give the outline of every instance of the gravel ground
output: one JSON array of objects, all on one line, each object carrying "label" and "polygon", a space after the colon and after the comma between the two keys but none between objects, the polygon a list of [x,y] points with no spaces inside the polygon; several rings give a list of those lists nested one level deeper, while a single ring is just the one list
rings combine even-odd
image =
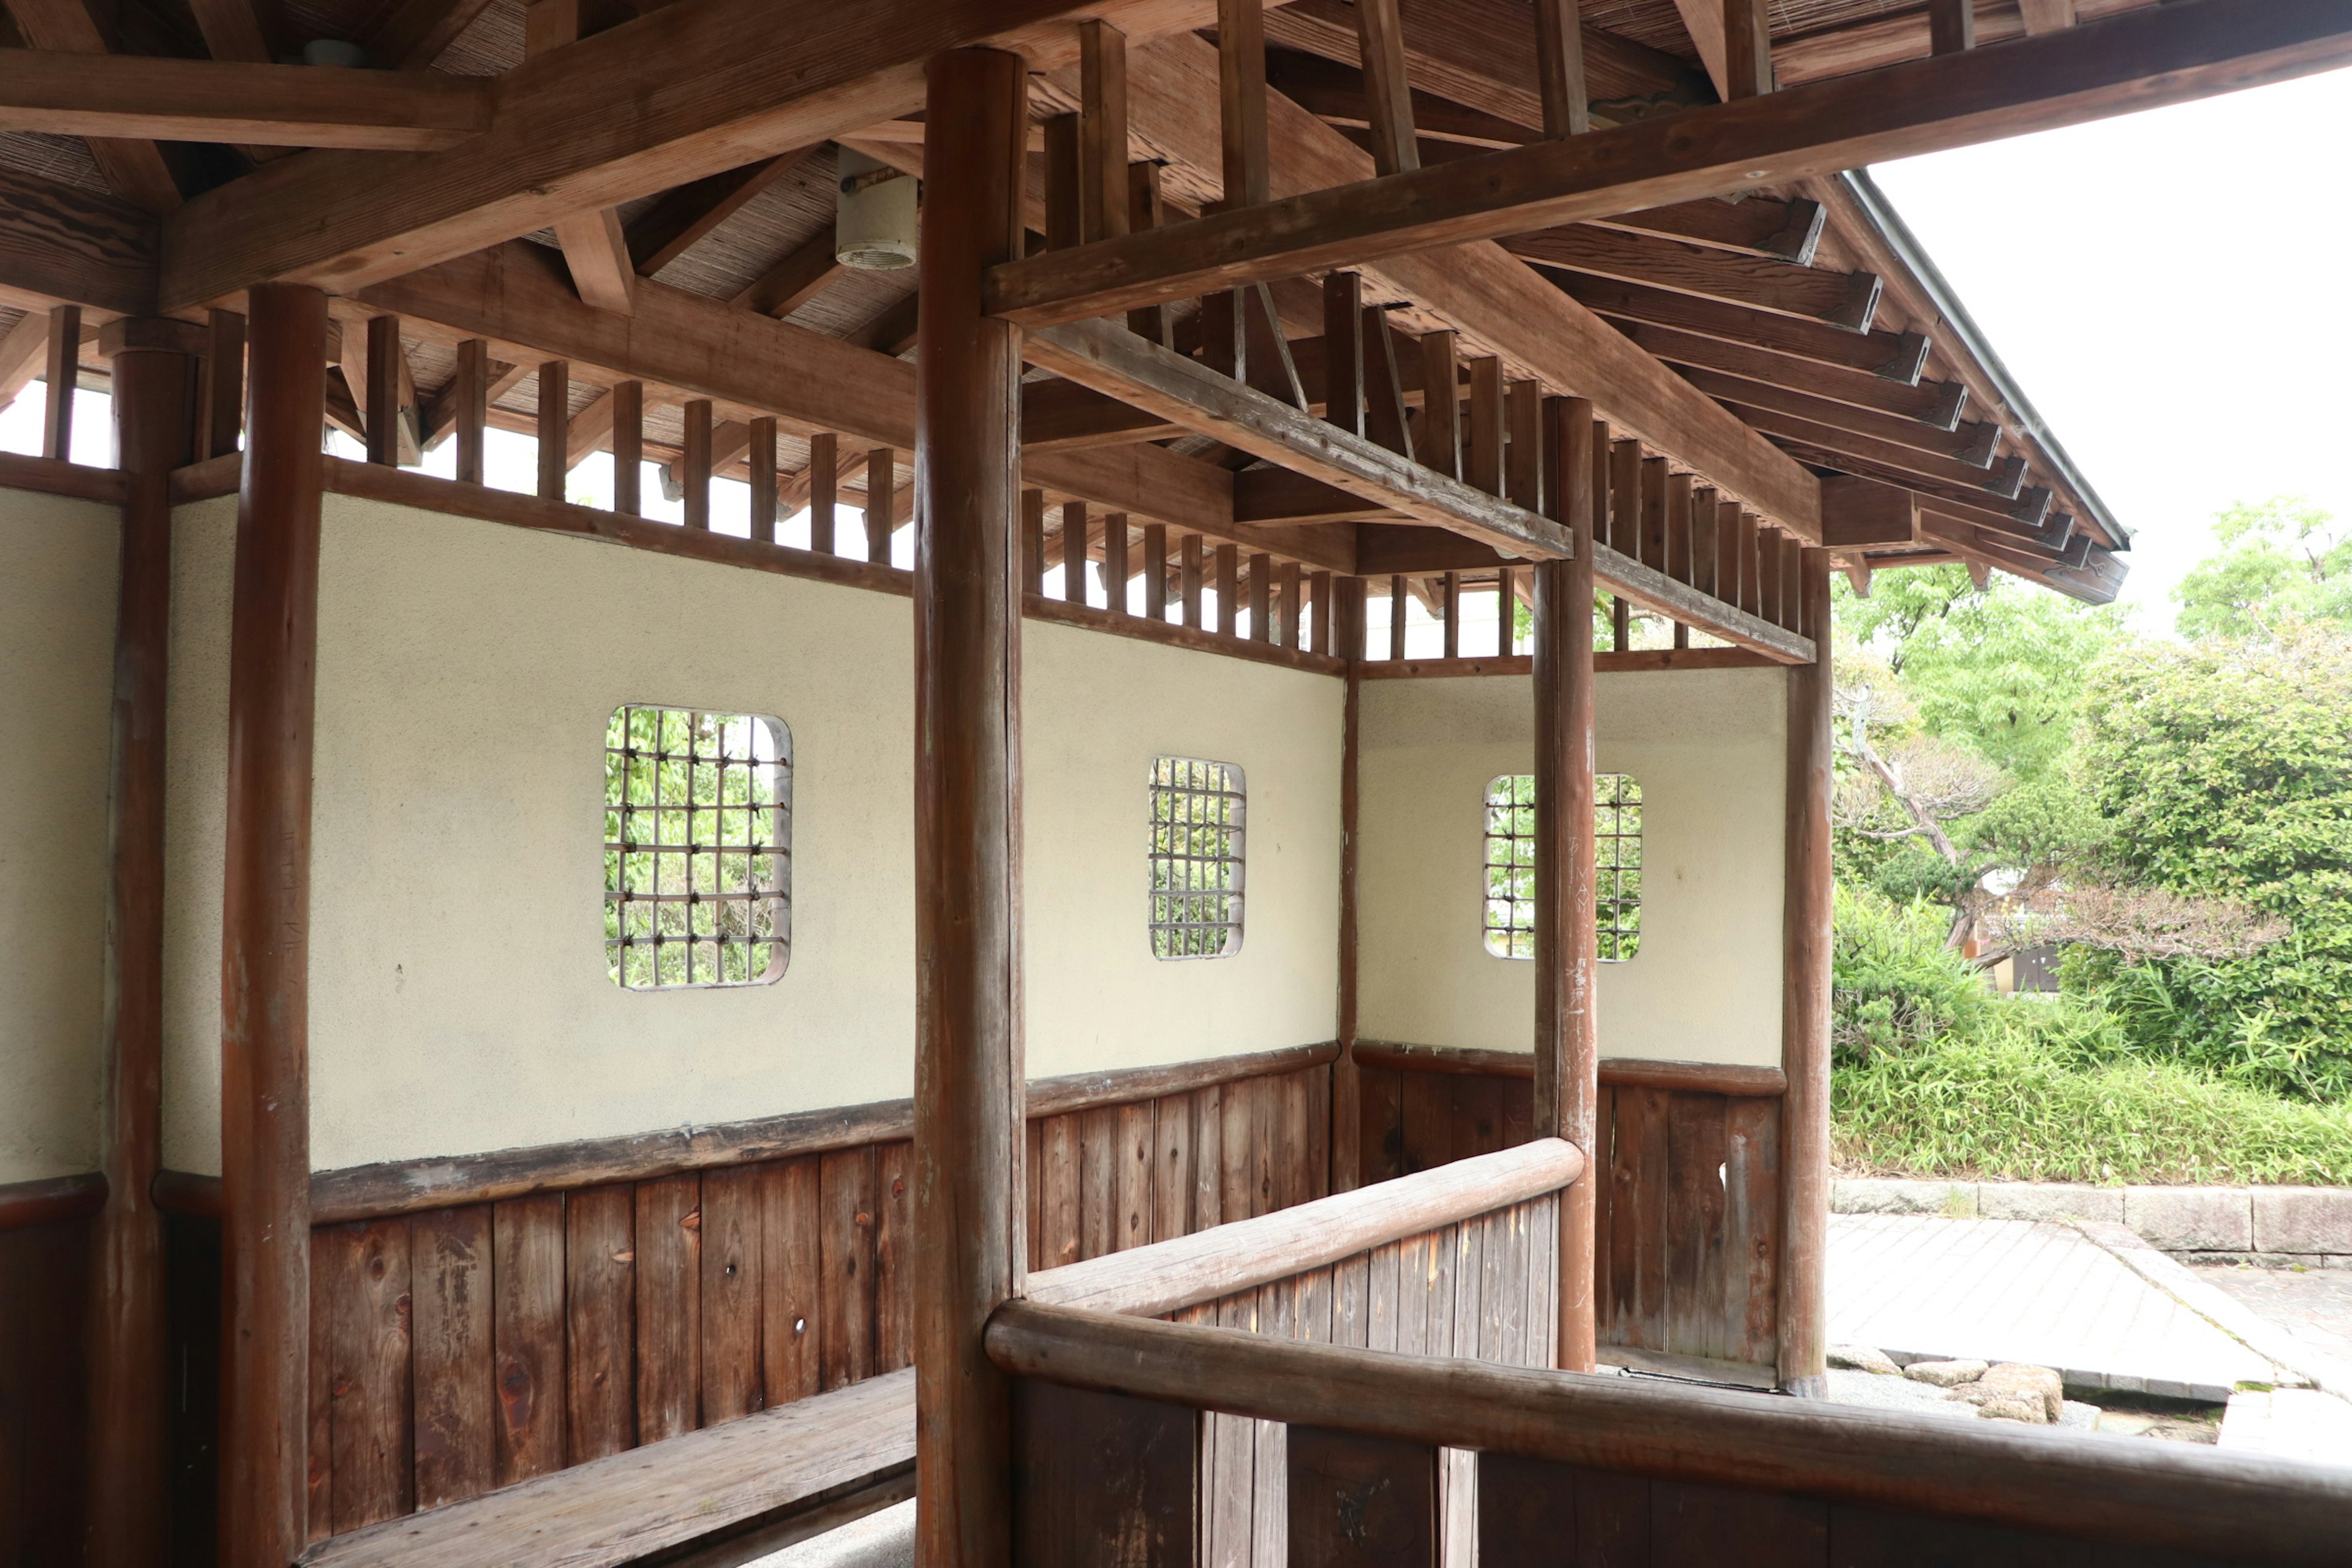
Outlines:
[{"label": "gravel ground", "polygon": [[2192,1273],[2281,1325],[2298,1339],[2336,1360],[2352,1364],[2352,1268],[2295,1269],[2232,1265],[2195,1265]]}]

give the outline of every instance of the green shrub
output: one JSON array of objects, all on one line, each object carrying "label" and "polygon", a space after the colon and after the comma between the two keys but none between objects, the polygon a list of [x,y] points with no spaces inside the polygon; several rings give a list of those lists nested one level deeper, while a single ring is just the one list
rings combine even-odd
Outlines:
[{"label": "green shrub", "polygon": [[1836,890],[1833,937],[1832,1060],[1839,1067],[1864,1065],[1883,1055],[1913,1050],[1950,1036],[1972,1037],[1982,1028],[1996,999],[1964,961],[1943,946],[1949,912],[1923,901],[1898,903],[1874,889],[1839,886]]}]

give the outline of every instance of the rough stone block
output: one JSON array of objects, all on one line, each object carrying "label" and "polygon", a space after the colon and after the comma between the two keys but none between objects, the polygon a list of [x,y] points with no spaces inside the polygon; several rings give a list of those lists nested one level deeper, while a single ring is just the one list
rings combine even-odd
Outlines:
[{"label": "rough stone block", "polygon": [[2352,1255],[2352,1190],[2301,1187],[2259,1187],[2252,1190],[2252,1247],[2261,1252],[2338,1255]]},{"label": "rough stone block", "polygon": [[1874,1347],[1861,1346],[1835,1346],[1827,1351],[1827,1364],[1832,1368],[1881,1375],[1900,1375],[1903,1369],[1883,1352]]},{"label": "rough stone block", "polygon": [[2245,1251],[2252,1247],[2252,1202],[2246,1188],[2135,1186],[2125,1189],[2125,1225],[2152,1245],[2164,1251]]},{"label": "rough stone block", "polygon": [[1885,1178],[1836,1179],[1832,1184],[1832,1212],[1846,1214],[1940,1215],[1971,1215],[1975,1214],[1975,1184]]},{"label": "rough stone block", "polygon": [[1974,1382],[1982,1376],[1989,1368],[1983,1361],[1938,1361],[1935,1362],[1915,1362],[1905,1368],[1905,1375],[1913,1380],[1948,1389]]},{"label": "rough stone block", "polygon": [[2120,1188],[2058,1184],[1984,1183],[1978,1188],[1979,1214],[1985,1218],[2052,1222],[2080,1219],[2121,1223],[2125,1220],[2125,1192]]}]

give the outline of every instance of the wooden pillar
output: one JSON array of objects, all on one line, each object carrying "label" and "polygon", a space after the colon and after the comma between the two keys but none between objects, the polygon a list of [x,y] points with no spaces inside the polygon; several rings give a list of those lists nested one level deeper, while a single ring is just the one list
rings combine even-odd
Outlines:
[{"label": "wooden pillar", "polygon": [[[1563,1137],[1587,1153],[1588,1172],[1560,1195],[1558,1365],[1588,1372],[1594,1367],[1594,1300],[1598,1078],[1596,891],[1596,747],[1594,716],[1593,523],[1589,486],[1561,486],[1562,521],[1576,542],[1571,559],[1543,561],[1536,566],[1533,639],[1537,837],[1535,1121],[1538,1135]],[[1559,442],[1560,472],[1580,473],[1591,461],[1595,428],[1591,404],[1573,398],[1547,400],[1550,437]]]},{"label": "wooden pillar", "polygon": [[192,392],[202,331],[174,321],[124,320],[108,324],[100,346],[112,359],[118,461],[124,473],[112,705],[102,1036],[106,1050],[101,1119],[101,1162],[108,1190],[95,1234],[89,1343],[90,1380],[87,1560],[91,1568],[146,1568],[163,1560],[167,1364],[163,1235],[150,1192],[160,1163],[167,683],[171,564],[170,471],[193,459]]},{"label": "wooden pillar", "polygon": [[1826,1260],[1830,1180],[1830,1047],[1832,909],[1830,818],[1833,763],[1831,721],[1832,681],[1829,633],[1830,574],[1827,551],[1808,547],[1798,563],[1801,626],[1816,639],[1817,662],[1791,668],[1788,677],[1788,744],[1782,1066],[1789,1082],[1781,1117],[1781,1255],[1779,1274],[1779,1372],[1782,1388],[1811,1397],[1825,1394]]},{"label": "wooden pillar", "polygon": [[460,482],[479,485],[485,482],[485,445],[489,375],[488,344],[481,339],[460,341],[457,350],[457,391],[453,418],[457,451],[454,479]]},{"label": "wooden pillar", "polygon": [[897,457],[895,447],[877,447],[867,453],[866,512],[866,558],[871,563],[888,564],[896,507],[897,483]]},{"label": "wooden pillar", "polygon": [[49,310],[45,372],[47,384],[42,456],[61,460],[70,460],[73,415],[79,379],[81,312],[77,305],[59,305]]},{"label": "wooden pillar", "polygon": [[310,1173],[307,1070],[307,977],[313,708],[327,317],[326,295],[309,285],[267,284],[250,289],[249,401],[235,560],[231,632],[222,962],[223,1322],[220,1468],[221,1568],[284,1568],[305,1546],[310,1309]]},{"label": "wooden pillar", "polygon": [[379,315],[369,318],[366,329],[367,362],[364,393],[367,398],[365,460],[375,465],[398,467],[401,458],[401,372],[403,364],[399,316]]},{"label": "wooden pillar", "polygon": [[549,361],[541,364],[538,378],[537,442],[537,494],[544,500],[563,500],[569,465],[569,389],[568,361]]},{"label": "wooden pillar", "polygon": [[1010,1387],[982,1343],[988,1316],[1024,1285],[1024,1091],[1020,1007],[1020,605],[1017,551],[1021,349],[1019,329],[984,315],[980,296],[985,268],[1022,255],[1026,67],[1020,55],[969,48],[935,57],[928,69],[927,122],[962,128],[930,150],[918,352],[918,540],[916,573],[918,1028],[914,1117],[914,1300],[919,1500],[915,1562],[922,1568],[1008,1568],[1012,1561]]},{"label": "wooden pillar", "polygon": [[1349,1191],[1361,1184],[1360,1073],[1353,1056],[1358,1017],[1358,942],[1360,667],[1365,650],[1366,579],[1349,576],[1333,580],[1337,594],[1332,618],[1336,648],[1348,661],[1343,703],[1343,743],[1340,789],[1341,861],[1339,869],[1337,1030],[1339,1050],[1333,1073],[1330,1191]]}]

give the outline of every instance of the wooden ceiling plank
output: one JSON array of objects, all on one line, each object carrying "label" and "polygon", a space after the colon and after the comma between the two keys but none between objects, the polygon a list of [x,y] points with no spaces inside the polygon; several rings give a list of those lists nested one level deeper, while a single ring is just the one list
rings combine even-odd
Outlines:
[{"label": "wooden ceiling plank", "polygon": [[[112,193],[145,211],[161,215],[176,209],[183,199],[176,182],[153,139],[99,133],[86,137],[88,147]],[[8,9],[31,50],[93,56],[108,56],[110,45],[85,0],[7,0]]]},{"label": "wooden ceiling plank", "polygon": [[1593,220],[1603,226],[1696,242],[1750,255],[1810,267],[1826,226],[1827,209],[1811,199],[1785,201],[1765,196],[1749,196],[1737,201],[1712,197]]},{"label": "wooden ceiling plank", "polygon": [[1869,331],[1883,286],[1877,275],[1864,272],[1845,273],[1721,252],[1674,240],[1592,225],[1574,225],[1506,237],[1503,247],[1540,266],[1715,300],[1817,321],[1859,334]]},{"label": "wooden ceiling plank", "polygon": [[1269,210],[1228,211],[1161,230],[1002,263],[992,269],[984,295],[991,311],[1032,328],[1235,286],[1544,227],[2098,119],[2311,73],[2352,60],[2352,16],[2339,0],[2271,0],[2253,9],[2224,0],[2180,0],[1989,49],[1975,49],[1699,109],[1585,137],[1539,142],[1457,163],[1305,192]]},{"label": "wooden ceiling plank", "polygon": [[[190,7],[208,53],[215,60],[270,64],[277,57],[265,34],[253,0],[190,0]],[[257,163],[287,154],[285,148],[252,143],[238,143],[239,150]]]},{"label": "wooden ceiling plank", "polygon": [[401,0],[362,42],[371,60],[391,69],[422,69],[431,66],[445,49],[489,6],[490,0]]},{"label": "wooden ceiling plank", "polygon": [[788,317],[828,288],[848,270],[838,261],[835,227],[828,222],[817,234],[795,247],[761,277],[732,298],[730,304],[776,318]]},{"label": "wooden ceiling plank", "polygon": [[[493,129],[462,145],[392,164],[363,153],[323,150],[284,160],[204,194],[172,215],[163,294],[172,307],[207,303],[270,278],[310,281],[344,292],[530,233],[572,213],[621,203],[913,112],[922,104],[924,64],[943,50],[982,45],[1019,50],[1041,71],[1076,63],[1076,34],[1062,16],[1067,0],[985,0],[948,7],[930,0],[847,0],[837,5],[777,7],[771,0],[688,0],[520,65],[499,78]],[[1139,37],[1206,25],[1213,12],[1202,0],[1105,0],[1088,10]]]},{"label": "wooden ceiling plank", "polygon": [[1918,420],[1883,414],[1780,385],[1698,368],[1685,368],[1683,374],[1690,383],[1718,401],[1773,410],[1808,422],[1909,448],[1979,470],[1990,468],[2001,428],[1994,424],[1957,425],[1948,431]]},{"label": "wooden ceiling plank", "polygon": [[655,276],[764,191],[798,169],[820,147],[812,145],[695,181],[670,190],[626,226],[632,265],[640,275]]},{"label": "wooden ceiling plank", "polygon": [[155,313],[158,238],[154,219],[130,203],[113,195],[62,184],[29,174],[0,169],[0,288],[18,297],[14,302],[70,302],[131,316]]},{"label": "wooden ceiling plank", "polygon": [[2018,0],[2024,26],[2030,35],[2049,32],[2074,26],[2076,21],[2075,0]]},{"label": "wooden ceiling plank", "polygon": [[427,151],[452,146],[488,129],[492,97],[486,79],[423,72],[397,73],[222,60],[194,60],[37,50],[0,50],[0,129],[85,136],[400,151]]}]

